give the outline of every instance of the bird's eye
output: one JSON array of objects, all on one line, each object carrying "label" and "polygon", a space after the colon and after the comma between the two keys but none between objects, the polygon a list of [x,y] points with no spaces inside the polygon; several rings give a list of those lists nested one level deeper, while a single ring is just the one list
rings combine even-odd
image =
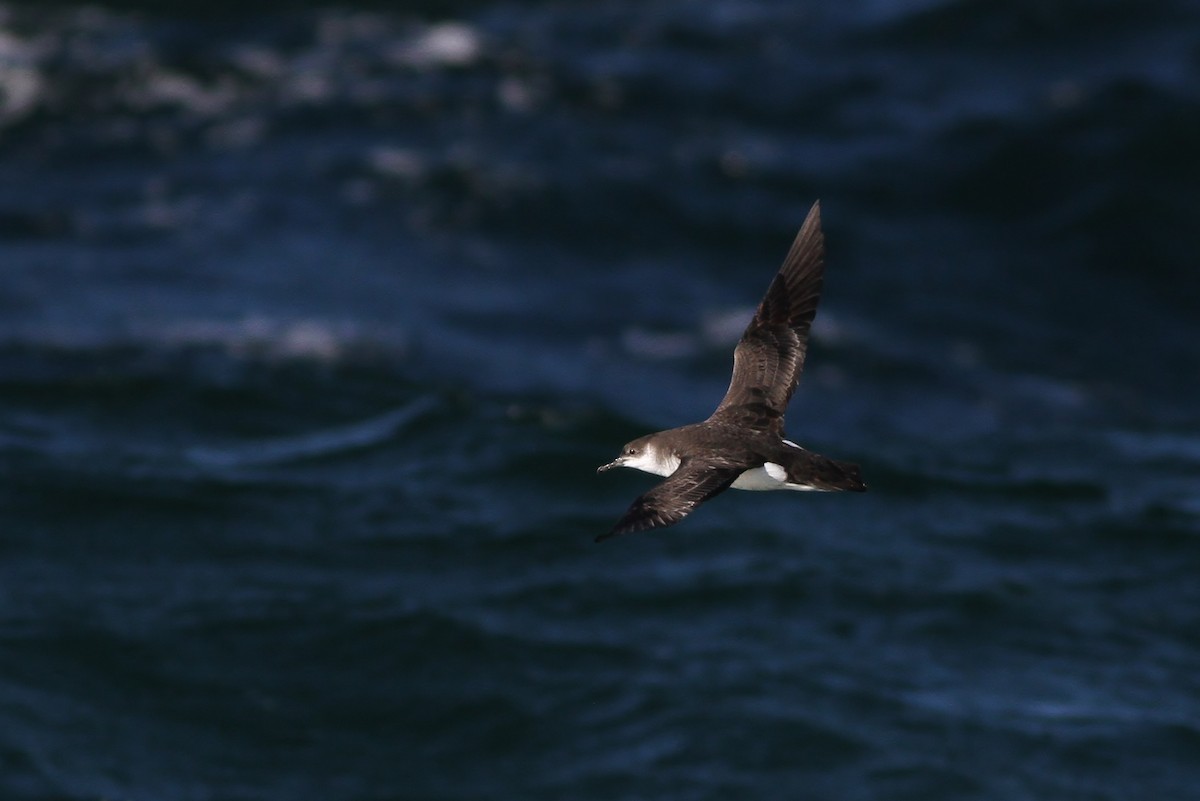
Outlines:
[{"label": "bird's eye", "polygon": [[634,455],[635,453],[635,449],[633,448],[629,448],[625,451],[627,455]]}]

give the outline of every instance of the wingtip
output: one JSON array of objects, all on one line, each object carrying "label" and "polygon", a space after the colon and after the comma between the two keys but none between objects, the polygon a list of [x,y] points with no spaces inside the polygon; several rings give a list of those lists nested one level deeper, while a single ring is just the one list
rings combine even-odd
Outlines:
[{"label": "wingtip", "polygon": [[616,525],[608,531],[600,534],[594,537],[594,543],[601,543],[627,532],[627,529],[623,529],[620,525]]},{"label": "wingtip", "polygon": [[809,228],[811,224],[819,228],[821,220],[821,201],[818,199],[813,202],[802,226],[802,229]]},{"label": "wingtip", "polygon": [[816,200],[813,204],[796,235],[779,271],[786,275],[799,275],[812,274],[819,282],[821,269],[824,261],[824,239],[820,210],[820,201]]}]

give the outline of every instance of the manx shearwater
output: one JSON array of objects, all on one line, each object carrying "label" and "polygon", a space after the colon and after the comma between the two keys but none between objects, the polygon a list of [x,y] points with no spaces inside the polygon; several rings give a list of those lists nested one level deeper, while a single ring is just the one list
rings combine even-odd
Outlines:
[{"label": "manx shearwater", "polygon": [[733,374],[726,394],[712,415],[705,421],[644,436],[629,442],[615,460],[598,468],[598,472],[625,466],[668,478],[636,499],[625,514],[608,533],[596,537],[598,542],[617,535],[676,524],[702,503],[729,488],[755,490],[865,491],[859,466],[818,455],[785,438],[784,414],[804,366],[808,334],[817,308],[823,277],[824,245],[819,202],[813,205],[786,257],[734,351]]}]

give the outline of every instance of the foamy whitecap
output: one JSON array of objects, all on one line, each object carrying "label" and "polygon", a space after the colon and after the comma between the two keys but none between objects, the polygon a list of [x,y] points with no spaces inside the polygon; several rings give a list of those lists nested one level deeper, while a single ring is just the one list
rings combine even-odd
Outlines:
[{"label": "foamy whitecap", "polygon": [[739,339],[754,315],[754,307],[740,307],[728,310],[705,315],[702,321],[703,336],[708,343],[714,346],[733,346]]},{"label": "foamy whitecap", "polygon": [[43,92],[44,80],[37,68],[35,48],[27,42],[4,30],[0,30],[0,125],[12,122],[25,116],[34,110]]},{"label": "foamy whitecap", "polygon": [[425,159],[417,151],[410,149],[387,147],[380,147],[372,151],[368,158],[371,168],[380,173],[396,177],[410,179],[420,177],[426,169]]},{"label": "foamy whitecap", "polygon": [[204,116],[216,116],[230,108],[238,98],[237,92],[230,86],[215,85],[207,87],[194,77],[173,71],[161,70],[150,75],[139,91],[130,94],[130,99],[146,108],[167,105],[175,105]]},{"label": "foamy whitecap", "polygon": [[393,61],[419,67],[456,66],[467,66],[477,61],[483,50],[481,37],[475,29],[461,22],[445,22],[427,27],[413,37],[397,45],[389,54]]},{"label": "foamy whitecap", "polygon": [[353,322],[312,319],[285,320],[256,315],[232,321],[198,320],[180,322],[169,326],[155,336],[156,340],[173,347],[217,347],[236,357],[275,360],[309,360],[330,363],[361,353],[390,350],[401,351],[405,348],[399,337],[392,337],[368,330]]}]

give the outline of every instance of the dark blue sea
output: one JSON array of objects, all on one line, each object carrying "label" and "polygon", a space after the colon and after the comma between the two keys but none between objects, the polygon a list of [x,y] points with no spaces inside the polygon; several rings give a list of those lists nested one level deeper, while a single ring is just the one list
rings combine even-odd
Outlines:
[{"label": "dark blue sea", "polygon": [[[0,2],[0,797],[6,801],[357,801],[826,799],[830,801],[1190,801],[1200,796],[1200,11],[1191,0],[642,0],[510,2]],[[725,492],[676,527],[593,543],[656,478],[627,470],[595,475],[629,438],[707,417],[727,387],[732,348],[814,199],[821,199],[827,240],[826,286],[787,434],[814,450],[862,465],[868,494]]]}]

